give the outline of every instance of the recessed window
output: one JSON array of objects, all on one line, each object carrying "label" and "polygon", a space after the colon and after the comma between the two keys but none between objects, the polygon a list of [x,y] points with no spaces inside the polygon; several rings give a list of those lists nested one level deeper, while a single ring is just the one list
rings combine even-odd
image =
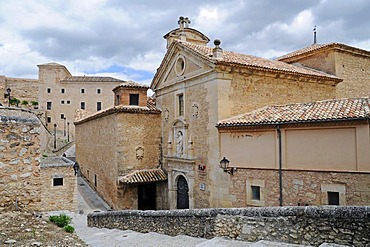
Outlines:
[{"label": "recessed window", "polygon": [[47,117],[47,123],[51,123],[51,117]]},{"label": "recessed window", "polygon": [[80,108],[84,110],[85,110],[85,102],[81,102],[80,104]]},{"label": "recessed window", "polygon": [[53,186],[63,186],[63,178],[53,178]]},{"label": "recessed window", "polygon": [[97,186],[97,175],[95,173],[94,178],[94,184],[96,188]]},{"label": "recessed window", "polygon": [[97,89],[97,94],[101,94],[101,89]]},{"label": "recessed window", "polygon": [[64,104],[66,102],[63,100],[62,99],[61,104]]},{"label": "recessed window", "polygon": [[47,93],[51,93],[51,88],[47,88]]},{"label": "recessed window", "polygon": [[52,108],[52,102],[47,102],[47,110],[51,110]]},{"label": "recessed window", "polygon": [[184,116],[184,99],[183,94],[179,94],[178,97],[178,115],[180,116]]},{"label": "recessed window", "polygon": [[260,192],[260,186],[251,186],[252,194],[252,200],[260,200],[260,195],[261,197]]},{"label": "recessed window", "polygon": [[62,95],[63,94],[65,93],[65,89],[63,87],[61,90]]},{"label": "recessed window", "polygon": [[139,105],[139,94],[130,94],[129,97],[130,97],[129,100],[130,100],[129,105]]},{"label": "recessed window", "polygon": [[67,100],[67,104],[70,104],[70,100]]},{"label": "recessed window", "polygon": [[85,89],[81,89],[81,93],[84,94],[85,93]]},{"label": "recessed window", "polygon": [[64,114],[61,114],[61,119],[64,119],[65,118]]},{"label": "recessed window", "polygon": [[100,111],[102,107],[102,103],[101,102],[97,102],[97,111]]},{"label": "recessed window", "polygon": [[333,192],[329,191],[327,192],[328,200],[328,205],[339,205],[339,192]]}]

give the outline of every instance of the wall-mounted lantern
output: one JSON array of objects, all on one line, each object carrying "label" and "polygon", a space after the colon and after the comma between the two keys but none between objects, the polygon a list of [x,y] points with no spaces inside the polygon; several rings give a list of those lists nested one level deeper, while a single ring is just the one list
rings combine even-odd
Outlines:
[{"label": "wall-mounted lantern", "polygon": [[230,161],[224,157],[223,158],[220,162],[220,169],[221,167],[224,171],[225,172],[229,173],[229,174],[233,175],[233,174],[237,169],[234,167],[229,167],[229,165]]},{"label": "wall-mounted lantern", "polygon": [[8,98],[8,106],[10,107],[11,94],[11,90],[12,89],[8,88],[7,87],[6,92],[4,95],[4,98]]}]

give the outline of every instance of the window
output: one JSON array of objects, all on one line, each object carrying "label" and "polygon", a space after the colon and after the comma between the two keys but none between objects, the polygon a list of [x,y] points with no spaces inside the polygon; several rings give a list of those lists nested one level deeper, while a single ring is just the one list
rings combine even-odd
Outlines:
[{"label": "window", "polygon": [[329,191],[327,192],[328,200],[328,205],[339,205],[339,192],[335,192]]},{"label": "window", "polygon": [[130,94],[129,97],[130,97],[129,101],[129,105],[139,105],[139,94]]},{"label": "window", "polygon": [[101,94],[101,89],[97,89],[97,94]]},{"label": "window", "polygon": [[248,206],[265,206],[265,181],[263,180],[249,179],[247,179],[246,184],[246,201]]},{"label": "window", "polygon": [[80,107],[81,109],[85,110],[85,102],[81,102]]},{"label": "window", "polygon": [[70,104],[70,100],[67,100],[67,104]]},{"label": "window", "polygon": [[63,100],[62,99],[61,104],[64,104],[66,102]]},{"label": "window", "polygon": [[85,89],[81,89],[81,93],[84,94],[85,93]]},{"label": "window", "polygon": [[260,200],[260,186],[251,186],[252,194],[252,199],[255,200]]},{"label": "window", "polygon": [[51,110],[52,108],[52,102],[47,102],[47,110]]},{"label": "window", "polygon": [[64,119],[65,118],[64,114],[61,114],[61,119]]},{"label": "window", "polygon": [[101,102],[97,102],[97,111],[100,111],[102,107],[102,103]]},{"label": "window", "polygon": [[97,175],[95,173],[94,178],[94,184],[96,188],[97,186]]},{"label": "window", "polygon": [[51,117],[47,117],[47,123],[51,123]]},{"label": "window", "polygon": [[179,94],[178,97],[178,115],[180,116],[184,116],[184,99],[183,94]]},{"label": "window", "polygon": [[63,87],[61,90],[62,95],[63,94],[65,93],[65,89]]},{"label": "window", "polygon": [[53,186],[63,186],[63,178],[53,178]]},{"label": "window", "polygon": [[51,88],[47,88],[47,93],[51,93]]}]

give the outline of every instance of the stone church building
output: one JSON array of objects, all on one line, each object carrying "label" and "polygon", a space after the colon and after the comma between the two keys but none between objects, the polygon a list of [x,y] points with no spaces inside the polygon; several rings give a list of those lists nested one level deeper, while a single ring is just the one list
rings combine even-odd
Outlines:
[{"label": "stone church building", "polygon": [[[263,107],[329,100],[346,97],[365,97],[370,95],[369,66],[370,52],[340,44],[314,45],[275,60],[271,60],[223,50],[221,41],[215,39],[213,47],[208,46],[210,39],[199,31],[189,27],[190,20],[180,17],[179,27],[167,33],[164,37],[167,41],[167,51],[149,87],[155,92],[156,109],[160,112],[160,118],[154,117],[160,129],[159,159],[156,165],[168,175],[167,187],[161,195],[162,208],[176,209],[181,208],[235,207],[256,206],[279,206],[279,190],[273,196],[257,193],[258,188],[262,191],[263,182],[259,181],[252,181],[251,175],[267,172],[279,179],[278,169],[275,165],[271,166],[258,167],[243,160],[244,155],[256,155],[247,151],[250,144],[228,141],[223,133],[236,137],[239,130],[234,126],[220,130],[223,121],[248,112],[252,116],[254,111]],[[358,188],[369,188],[366,181],[370,181],[368,152],[361,150],[362,164],[360,170],[346,168],[346,163],[339,169],[335,169],[335,163],[326,165],[335,172],[345,172],[344,177],[354,177],[361,172],[361,180],[350,186]],[[353,196],[345,193],[347,205],[370,203],[369,191],[364,189],[360,200],[352,200]],[[347,181],[340,181],[341,176],[334,178],[335,173],[326,178],[324,191],[330,191],[332,183],[346,185]],[[319,190],[312,190],[318,195],[315,200],[301,200],[300,204],[329,204]],[[369,126],[365,124],[360,128],[364,138],[360,140],[364,148],[369,146]],[[300,176],[312,165],[306,162],[304,167],[299,167],[300,175],[289,180],[289,185],[295,181],[299,187],[303,182]],[[221,169],[220,163],[224,156],[229,160],[229,168]],[[368,105],[357,103],[363,108],[365,120],[369,118]],[[347,112],[351,104],[341,104],[346,100],[336,103],[343,106],[339,111]],[[260,202],[250,203],[251,193],[259,196]],[[125,140],[126,145],[133,151],[137,144]],[[269,132],[273,141],[277,137],[278,133],[276,129]],[[306,104],[299,104],[297,112],[306,109]],[[319,170],[327,170],[318,163],[313,165]],[[307,175],[320,177],[322,173],[307,173]],[[260,146],[259,153],[264,154],[264,142]],[[285,205],[297,205],[298,201],[293,200]],[[127,160],[121,159],[122,167],[128,164]],[[115,181],[117,186],[121,181],[118,174]],[[353,133],[339,136],[353,138]],[[298,136],[293,139],[299,142],[303,141]],[[315,117],[313,121],[320,122],[320,117]],[[291,122],[300,121],[292,117]],[[103,162],[102,167],[111,165]],[[131,129],[136,132],[140,127]],[[293,168],[283,167],[283,169],[297,169]],[[157,160],[155,154],[152,161]],[[329,131],[328,138],[333,134]],[[245,151],[239,144],[244,145]],[[302,127],[295,124],[295,128]],[[101,130],[103,126],[95,128]],[[114,139],[121,139],[115,135]],[[351,189],[355,194],[359,192]],[[84,158],[78,155],[77,159]],[[328,162],[333,162],[329,157]]]}]

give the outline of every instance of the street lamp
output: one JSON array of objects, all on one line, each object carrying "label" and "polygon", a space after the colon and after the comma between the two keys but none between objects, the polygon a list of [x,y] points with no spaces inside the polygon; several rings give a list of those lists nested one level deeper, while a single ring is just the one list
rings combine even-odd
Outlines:
[{"label": "street lamp", "polygon": [[71,123],[67,122],[67,131],[68,133],[67,138],[68,143],[69,141],[69,124]]},{"label": "street lamp", "polygon": [[6,89],[7,94],[4,95],[7,97],[8,97],[8,107],[10,107],[11,92],[11,89],[9,88]]},{"label": "street lamp", "polygon": [[54,124],[54,149],[56,149],[56,130],[57,124]]},{"label": "street lamp", "polygon": [[66,135],[66,117],[65,116],[63,117],[64,123],[64,138]]},{"label": "street lamp", "polygon": [[233,175],[233,174],[236,170],[236,168],[234,167],[229,167],[229,165],[230,161],[224,157],[223,158],[220,162],[220,168],[224,170],[224,172],[226,172],[232,175]]}]

